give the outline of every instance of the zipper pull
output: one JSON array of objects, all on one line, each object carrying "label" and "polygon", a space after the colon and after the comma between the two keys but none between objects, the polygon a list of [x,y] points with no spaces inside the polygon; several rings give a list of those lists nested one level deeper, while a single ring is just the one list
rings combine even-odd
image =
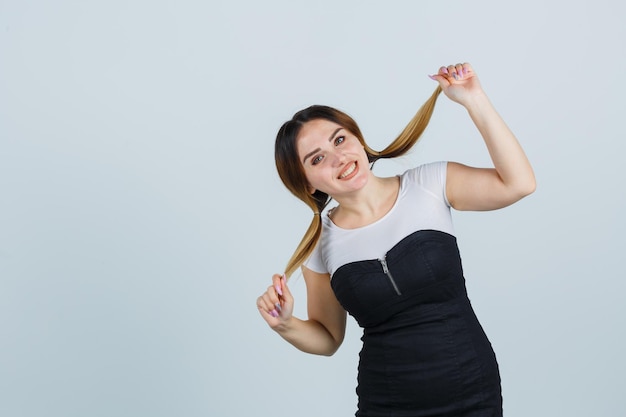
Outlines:
[{"label": "zipper pull", "polygon": [[389,275],[389,273],[388,266],[386,261],[386,257],[383,257],[383,258],[378,261],[380,261],[382,265],[383,271],[385,274]]},{"label": "zipper pull", "polygon": [[402,295],[390,271],[389,270],[388,265],[386,259],[386,254],[383,258],[379,259],[379,261],[382,265],[383,271],[388,277],[395,291],[398,295]]}]

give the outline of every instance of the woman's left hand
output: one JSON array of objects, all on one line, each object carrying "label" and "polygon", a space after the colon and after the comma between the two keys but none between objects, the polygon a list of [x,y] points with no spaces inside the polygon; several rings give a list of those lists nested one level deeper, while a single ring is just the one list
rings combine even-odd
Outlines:
[{"label": "woman's left hand", "polygon": [[477,76],[469,63],[443,66],[439,69],[438,74],[428,76],[439,83],[445,95],[452,100],[464,106],[471,97],[477,94],[482,94],[483,91]]}]

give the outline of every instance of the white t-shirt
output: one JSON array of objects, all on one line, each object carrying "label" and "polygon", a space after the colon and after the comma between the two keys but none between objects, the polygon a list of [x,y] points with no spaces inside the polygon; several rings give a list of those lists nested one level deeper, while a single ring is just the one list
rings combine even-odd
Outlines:
[{"label": "white t-shirt", "polygon": [[385,216],[373,223],[356,229],[344,229],[334,224],[327,215],[322,215],[322,232],[320,240],[313,252],[303,265],[316,272],[333,274],[340,266],[353,262],[381,258],[394,246],[404,238],[419,230],[437,230],[454,235],[450,206],[445,193],[447,162],[435,162],[422,165],[404,172],[400,178],[400,190],[395,204]]}]

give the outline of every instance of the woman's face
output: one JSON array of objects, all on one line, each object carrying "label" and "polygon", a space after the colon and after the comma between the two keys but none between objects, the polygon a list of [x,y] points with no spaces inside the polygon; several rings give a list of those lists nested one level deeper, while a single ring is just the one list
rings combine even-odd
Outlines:
[{"label": "woman's face", "polygon": [[297,151],[310,187],[309,192],[313,193],[316,189],[324,192],[334,198],[359,190],[367,183],[370,174],[369,163],[364,148],[354,135],[336,123],[323,119],[318,119],[307,122],[303,125],[297,138]]}]

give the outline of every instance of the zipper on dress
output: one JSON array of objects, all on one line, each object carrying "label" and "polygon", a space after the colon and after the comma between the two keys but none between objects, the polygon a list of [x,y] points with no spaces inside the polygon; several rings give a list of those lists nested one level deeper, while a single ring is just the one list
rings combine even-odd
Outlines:
[{"label": "zipper on dress", "polygon": [[386,259],[386,255],[381,259],[379,259],[380,262],[382,266],[384,272],[388,277],[395,291],[398,295],[402,295],[390,271],[389,270]]}]

